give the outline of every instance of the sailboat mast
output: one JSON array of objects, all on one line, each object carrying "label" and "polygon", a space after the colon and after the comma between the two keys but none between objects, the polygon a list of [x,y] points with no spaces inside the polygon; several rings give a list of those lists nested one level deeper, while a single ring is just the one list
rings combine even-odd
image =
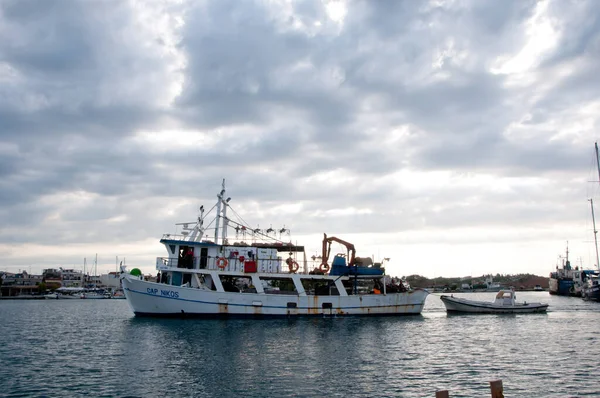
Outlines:
[{"label": "sailboat mast", "polygon": [[600,268],[600,262],[598,249],[597,234],[598,230],[597,232],[595,221],[594,210],[593,203],[593,199],[589,199],[591,205],[591,209],[593,224],[594,240],[595,244],[596,258],[596,266]]},{"label": "sailboat mast", "polygon": [[[599,270],[600,268],[600,260],[598,252],[597,236],[597,232],[595,222],[593,203],[593,199],[590,199],[592,215],[593,222],[594,238],[595,243],[596,259],[596,266]],[[598,146],[597,142],[595,142],[595,149],[597,168],[599,179],[599,184],[600,182],[600,160]]]},{"label": "sailboat mast", "polygon": [[599,178],[599,183],[600,181],[600,162],[598,146],[597,142],[595,142],[595,149],[597,165],[598,172]]}]

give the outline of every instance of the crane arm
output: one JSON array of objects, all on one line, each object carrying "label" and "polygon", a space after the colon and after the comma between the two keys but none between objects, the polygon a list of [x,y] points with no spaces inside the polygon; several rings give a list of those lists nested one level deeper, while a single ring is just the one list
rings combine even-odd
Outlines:
[{"label": "crane arm", "polygon": [[331,243],[334,242],[340,243],[346,247],[349,257],[349,264],[350,266],[354,265],[355,260],[356,252],[355,248],[353,244],[345,241],[336,237],[328,237],[324,234],[322,249],[322,260],[324,264],[328,264],[328,260],[330,253],[331,247]]}]

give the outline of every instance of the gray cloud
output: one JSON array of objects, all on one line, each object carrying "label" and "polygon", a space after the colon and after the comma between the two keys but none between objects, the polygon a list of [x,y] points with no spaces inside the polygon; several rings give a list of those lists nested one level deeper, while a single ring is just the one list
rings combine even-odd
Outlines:
[{"label": "gray cloud", "polygon": [[[245,220],[267,226],[276,206],[300,206],[290,223],[299,234],[331,229],[344,233],[398,233],[445,228],[512,228],[516,222],[543,229],[552,222],[569,224],[585,206],[582,185],[598,122],[593,110],[599,94],[597,79],[598,16],[596,2],[549,2],[544,19],[557,33],[546,38],[557,42],[542,50],[531,49],[532,19],[541,9],[540,2],[528,1],[479,2],[349,1],[343,21],[329,18],[326,3],[308,1],[286,4],[257,1],[159,2],[137,4],[119,1],[90,2],[40,1],[5,1],[0,4],[0,196],[0,239],[16,244],[63,244],[136,242],[165,232],[172,222],[194,218],[198,203],[211,204],[221,179],[225,178]],[[528,47],[535,62],[514,73],[498,67],[516,56]]]}]

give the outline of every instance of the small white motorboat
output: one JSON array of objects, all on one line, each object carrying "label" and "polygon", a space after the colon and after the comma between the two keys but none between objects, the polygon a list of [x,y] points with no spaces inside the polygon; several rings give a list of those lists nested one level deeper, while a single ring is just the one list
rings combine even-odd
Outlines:
[{"label": "small white motorboat", "polygon": [[541,303],[530,303],[524,302],[520,303],[516,302],[516,296],[514,291],[510,290],[502,290],[497,293],[494,302],[489,302],[470,300],[463,298],[454,297],[453,295],[449,296],[443,295],[440,297],[446,308],[447,312],[460,313],[503,313],[525,313],[546,312],[549,304]]}]

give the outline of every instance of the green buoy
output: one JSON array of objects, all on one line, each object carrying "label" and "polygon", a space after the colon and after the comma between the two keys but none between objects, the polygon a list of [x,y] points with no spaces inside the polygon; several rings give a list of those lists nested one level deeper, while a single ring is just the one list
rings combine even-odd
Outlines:
[{"label": "green buoy", "polygon": [[141,276],[142,274],[141,270],[138,268],[133,268],[130,272],[131,275],[137,276]]}]

